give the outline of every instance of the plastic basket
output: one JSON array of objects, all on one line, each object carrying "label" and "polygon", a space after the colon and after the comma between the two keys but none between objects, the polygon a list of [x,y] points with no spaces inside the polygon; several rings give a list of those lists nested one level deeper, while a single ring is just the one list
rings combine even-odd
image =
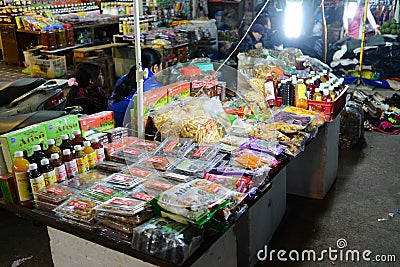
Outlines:
[{"label": "plastic basket", "polygon": [[33,77],[52,78],[59,78],[65,76],[67,73],[66,59],[65,56],[60,56],[50,55],[45,59],[40,59],[41,56],[37,56],[33,57],[31,64],[31,76]]},{"label": "plastic basket", "polygon": [[[335,100],[331,102],[321,101],[309,100],[307,101],[309,110],[323,112],[326,116],[326,121],[333,121],[343,108],[345,105],[348,86],[346,86],[344,90],[341,93]],[[282,105],[282,97],[277,97],[276,102],[276,103],[278,107]]]}]

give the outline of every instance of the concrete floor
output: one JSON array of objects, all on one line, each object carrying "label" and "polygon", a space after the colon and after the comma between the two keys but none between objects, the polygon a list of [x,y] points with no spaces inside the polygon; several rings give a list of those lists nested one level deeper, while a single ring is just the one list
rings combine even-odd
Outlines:
[{"label": "concrete floor", "polygon": [[[358,262],[332,261],[326,253],[324,261],[316,263],[312,262],[279,262],[276,258],[272,263],[267,261],[259,262],[257,266],[400,266],[400,244],[399,239],[400,215],[396,214],[394,218],[386,221],[378,222],[378,218],[387,218],[389,212],[395,212],[400,206],[400,184],[398,162],[400,147],[399,136],[393,136],[372,132],[366,132],[367,146],[363,148],[357,147],[349,151],[340,151],[338,177],[324,200],[317,200],[288,195],[287,208],[284,218],[268,247],[268,251],[284,249],[288,251],[294,249],[301,251],[305,249],[314,249],[317,253],[330,248],[337,249],[336,243],[338,239],[343,238],[347,241],[346,249],[363,251],[372,250],[371,258],[378,254],[396,254],[397,263]],[[10,266],[17,259],[34,256],[21,266],[38,266],[43,267],[52,266],[47,234],[45,226],[37,226],[15,215],[0,209],[0,266]]]}]

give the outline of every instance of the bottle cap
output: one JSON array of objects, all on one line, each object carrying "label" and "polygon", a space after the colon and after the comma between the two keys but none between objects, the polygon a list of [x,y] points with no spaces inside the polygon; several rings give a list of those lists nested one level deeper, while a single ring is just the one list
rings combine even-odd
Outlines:
[{"label": "bottle cap", "polygon": [[63,155],[71,155],[71,153],[70,149],[65,149],[62,151]]},{"label": "bottle cap", "polygon": [[70,139],[68,138],[70,137],[66,134],[62,135],[61,134],[61,139],[64,140]]},{"label": "bottle cap", "polygon": [[334,86],[329,86],[329,91],[333,91],[334,90]]},{"label": "bottle cap", "polygon": [[41,150],[41,146],[39,145],[34,145],[32,148],[32,149],[34,152],[39,151]]},{"label": "bottle cap", "polygon": [[315,75],[315,71],[310,71],[311,76],[312,75]]},{"label": "bottle cap", "polygon": [[16,151],[14,154],[15,159],[17,157],[23,157],[23,151]]},{"label": "bottle cap", "polygon": [[37,164],[35,163],[31,163],[33,164],[29,164],[29,170],[33,170],[37,169]]},{"label": "bottle cap", "polygon": [[299,79],[298,82],[299,83],[303,83],[305,81],[303,79]]},{"label": "bottle cap", "polygon": [[41,160],[41,165],[45,165],[49,164],[49,160],[46,158],[45,158]]},{"label": "bottle cap", "polygon": [[59,159],[59,154],[58,153],[54,153],[52,154],[51,155],[51,159],[54,160]]},{"label": "bottle cap", "polygon": [[84,147],[90,146],[89,147],[91,146],[91,142],[89,141],[84,141]]},{"label": "bottle cap", "polygon": [[47,141],[48,145],[54,145],[55,144],[55,140],[54,139],[50,139]]},{"label": "bottle cap", "polygon": [[78,151],[82,150],[82,149],[81,145],[75,145],[74,148],[74,150]]},{"label": "bottle cap", "polygon": [[81,134],[81,131],[79,130],[73,130],[72,134],[77,135]]},{"label": "bottle cap", "polygon": [[329,90],[327,89],[323,89],[323,93],[324,95],[328,95],[329,94]]},{"label": "bottle cap", "polygon": [[327,74],[327,70],[323,70],[323,74]]},{"label": "bottle cap", "polygon": [[99,142],[99,138],[97,137],[93,137],[91,140],[92,143],[96,143]]}]

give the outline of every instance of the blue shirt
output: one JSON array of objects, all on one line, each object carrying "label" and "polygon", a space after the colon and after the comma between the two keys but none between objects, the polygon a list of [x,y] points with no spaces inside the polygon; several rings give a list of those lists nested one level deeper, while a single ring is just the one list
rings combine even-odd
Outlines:
[{"label": "blue shirt", "polygon": [[[128,105],[130,109],[134,107],[133,102],[133,96],[136,92],[127,96],[118,102],[114,102],[113,100],[115,92],[115,88],[121,84],[126,78],[127,74],[126,74],[117,80],[114,89],[108,104],[108,110],[112,110],[114,113],[115,127],[123,126],[124,118],[128,107]],[[149,69],[148,73],[148,77],[144,81],[143,88],[143,92],[164,86],[156,80],[154,75]],[[128,111],[127,114],[130,118],[130,114]],[[129,119],[125,121],[130,121]]]}]

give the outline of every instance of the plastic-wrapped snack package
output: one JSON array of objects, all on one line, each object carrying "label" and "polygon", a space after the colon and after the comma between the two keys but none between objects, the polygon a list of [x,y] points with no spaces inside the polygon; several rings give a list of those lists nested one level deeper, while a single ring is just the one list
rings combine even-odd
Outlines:
[{"label": "plastic-wrapped snack package", "polygon": [[156,141],[140,140],[132,144],[127,146],[128,147],[130,148],[142,150],[148,152],[152,152],[158,147],[160,143]]},{"label": "plastic-wrapped snack package", "polygon": [[155,169],[161,171],[167,171],[174,167],[177,160],[176,158],[173,158],[160,155],[152,155],[154,156],[150,156],[146,157],[139,162],[139,164],[151,169]]},{"label": "plastic-wrapped snack package", "polygon": [[[127,232],[122,230],[130,229],[129,227],[123,226],[119,226],[121,230],[116,229],[112,227],[108,226],[107,221],[101,221],[96,224],[96,229],[100,230],[100,235],[104,236],[113,240],[113,241],[126,243],[130,243],[132,239],[132,232]],[[131,227],[132,229],[133,231],[133,227]]]},{"label": "plastic-wrapped snack package", "polygon": [[210,163],[210,162],[191,159],[187,159],[185,158],[177,162],[173,170],[173,171],[194,177],[202,177],[203,173],[207,170]]},{"label": "plastic-wrapped snack package", "polygon": [[235,177],[219,175],[215,174],[205,173],[204,178],[210,181],[221,185],[231,190],[234,190],[241,193],[247,193],[250,187],[252,187],[253,182],[250,178],[246,177]]},{"label": "plastic-wrapped snack package", "polygon": [[113,213],[105,212],[99,212],[96,216],[95,218],[99,221],[106,220],[110,220],[116,223],[124,224],[126,225],[130,225],[133,227],[135,227],[143,223],[153,217],[154,217],[154,214],[151,209],[147,208],[145,210],[130,216],[126,216]]},{"label": "plastic-wrapped snack package", "polygon": [[74,177],[74,178],[64,181],[61,185],[77,190],[84,190],[93,185],[95,183],[88,180],[85,180],[78,177]]},{"label": "plastic-wrapped snack package", "polygon": [[169,172],[165,172],[162,177],[166,179],[174,181],[180,183],[185,183],[190,181],[194,178],[193,177],[179,173],[173,172],[175,171],[171,171]]},{"label": "plastic-wrapped snack package", "polygon": [[94,208],[99,204],[94,201],[87,198],[81,197],[75,196],[77,197],[72,197],[54,209],[54,211],[58,216],[62,217],[71,218],[69,219],[85,222],[90,222],[95,216],[98,212]]},{"label": "plastic-wrapped snack package", "polygon": [[[149,202],[153,207],[153,210],[158,211],[166,216],[173,218],[174,220],[185,221],[195,224],[202,227],[210,221],[218,210],[234,208],[244,199],[245,195],[228,189],[218,184],[202,179],[197,179],[183,184],[179,184],[161,193]],[[168,213],[174,214],[170,217]]]},{"label": "plastic-wrapped snack package", "polygon": [[125,197],[127,198],[131,198],[145,201],[146,202],[152,200],[155,196],[164,191],[176,185],[172,182],[165,179],[153,179],[153,180],[146,182],[139,186],[128,192]]},{"label": "plastic-wrapped snack package", "polygon": [[119,162],[122,163],[131,164],[138,161],[143,157],[148,154],[148,152],[133,148],[129,147],[126,147],[121,150],[117,151],[111,155],[110,156],[111,161]]},{"label": "plastic-wrapped snack package", "polygon": [[178,138],[168,137],[168,138],[164,140],[154,152],[155,155],[159,155],[179,158],[184,156],[189,148],[193,142],[193,139],[187,138]]},{"label": "plastic-wrapped snack package", "polygon": [[164,259],[169,262],[180,264],[190,257],[196,249],[200,246],[203,234],[202,231],[194,227],[176,222],[165,218],[156,217],[145,223],[137,227],[133,230],[132,247],[133,249]]},{"label": "plastic-wrapped snack package", "polygon": [[100,211],[111,213],[113,213],[126,216],[132,216],[144,210],[145,208],[145,203],[144,201],[136,200],[129,198],[115,197],[95,207],[94,209]]},{"label": "plastic-wrapped snack package", "polygon": [[311,116],[302,115],[298,115],[290,112],[283,111],[281,110],[274,114],[270,121],[275,122],[281,122],[302,126],[303,129],[307,127],[311,122],[311,121],[315,119],[315,116],[311,117]]},{"label": "plastic-wrapped snack package", "polygon": [[205,161],[208,161],[214,158],[219,151],[220,149],[219,145],[196,144],[193,144],[189,149],[185,157],[189,159],[193,159]]},{"label": "plastic-wrapped snack package", "polygon": [[121,189],[129,190],[142,183],[146,181],[144,178],[134,177],[130,175],[127,175],[119,173],[115,173],[105,178],[104,181],[105,182],[116,188]]},{"label": "plastic-wrapped snack package", "polygon": [[234,156],[233,160],[246,168],[252,169],[256,169],[265,166],[273,167],[277,165],[279,163],[277,159],[271,155],[247,149],[244,149],[234,154]]},{"label": "plastic-wrapped snack package", "polygon": [[282,108],[282,111],[287,112],[288,112],[301,116],[308,116],[312,118],[313,118],[310,123],[311,124],[317,126],[317,127],[320,126],[325,123],[325,115],[321,113],[292,106],[286,106]]},{"label": "plastic-wrapped snack package", "polygon": [[282,145],[277,142],[270,142],[263,140],[255,138],[249,138],[251,139],[247,142],[241,145],[242,150],[243,149],[250,149],[252,150],[270,154],[276,156],[281,154],[286,148],[286,146]]},{"label": "plastic-wrapped snack package", "polygon": [[270,123],[265,123],[261,125],[260,129],[263,131],[277,130],[278,131],[287,134],[291,134],[296,133],[302,130],[305,127],[303,127],[299,125],[291,124],[283,122],[268,122]]},{"label": "plastic-wrapped snack package", "polygon": [[339,145],[340,149],[344,150],[348,150],[357,143],[363,133],[364,125],[363,111],[361,105],[353,101],[349,101],[340,115],[340,126]]},{"label": "plastic-wrapped snack package", "polygon": [[244,143],[248,141],[248,137],[244,137],[232,135],[228,135],[221,139],[221,143],[236,147],[239,147]]},{"label": "plastic-wrapped snack package", "polygon": [[72,190],[67,188],[61,185],[52,185],[48,187],[37,193],[37,199],[38,201],[47,203],[57,205],[64,201],[76,193]]},{"label": "plastic-wrapped snack package", "polygon": [[142,166],[135,164],[127,167],[125,171],[123,171],[124,174],[131,175],[134,177],[138,177],[142,178],[147,179],[155,178],[159,176],[157,172],[157,171],[142,167]]},{"label": "plastic-wrapped snack package", "polygon": [[37,200],[36,202],[35,200],[35,205],[38,210],[44,211],[49,213],[53,213],[53,210],[59,205],[55,204],[54,204]]},{"label": "plastic-wrapped snack package", "polygon": [[96,168],[107,172],[112,173],[123,171],[127,168],[126,163],[121,163],[108,161],[104,161],[102,162],[97,164]]},{"label": "plastic-wrapped snack package", "polygon": [[107,177],[107,176],[108,175],[103,172],[95,170],[93,170],[86,173],[82,173],[78,174],[73,178],[79,178],[79,179],[88,181],[93,182],[97,182],[102,180]]},{"label": "plastic-wrapped snack package", "polygon": [[104,202],[113,198],[114,197],[121,197],[125,195],[126,191],[121,190],[113,188],[113,187],[105,183],[99,183],[101,184],[96,184],[94,185],[82,192],[82,194],[93,199],[97,201]]},{"label": "plastic-wrapped snack package", "polygon": [[274,129],[261,129],[263,128],[263,124],[259,124],[255,126],[249,134],[252,137],[260,139],[266,141],[270,142],[274,142],[277,141],[278,136],[280,132]]}]

